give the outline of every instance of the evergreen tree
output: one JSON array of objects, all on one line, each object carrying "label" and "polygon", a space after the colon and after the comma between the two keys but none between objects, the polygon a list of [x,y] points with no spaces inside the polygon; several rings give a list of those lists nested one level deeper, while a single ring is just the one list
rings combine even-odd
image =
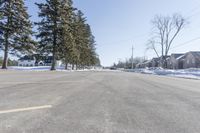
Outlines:
[{"label": "evergreen tree", "polygon": [[55,65],[56,59],[62,59],[66,65],[66,70],[68,63],[72,64],[74,70],[74,66],[79,67],[77,66],[93,65],[97,58],[95,48],[95,44],[94,37],[91,32],[90,27],[86,22],[86,19],[81,11],[77,11],[72,5],[73,4],[71,0],[46,0],[46,3],[41,4],[37,4],[40,10],[39,17],[43,18],[40,22],[36,23],[38,26],[39,33],[36,38],[40,38],[39,43],[39,50],[46,54],[52,53],[53,57],[53,61],[51,70],[55,70]]},{"label": "evergreen tree", "polygon": [[86,54],[87,53],[86,55],[88,55],[84,58],[87,60],[83,60],[84,64],[89,66],[94,65],[96,65],[98,59],[96,58],[98,58],[96,52],[96,47],[95,49],[96,44],[95,42],[95,38],[92,34],[91,30],[90,25],[86,24],[86,34],[85,32],[86,36],[87,46],[86,52],[87,50]]},{"label": "evergreen tree", "polygon": [[79,9],[77,13],[75,13],[74,18],[73,26],[72,30],[73,28],[72,34],[73,32],[73,48],[72,50],[73,54],[72,52],[73,61],[72,63],[76,65],[76,68],[78,68],[78,66],[81,62],[81,52],[83,51],[84,47],[84,38],[83,33],[85,29],[84,28],[86,20],[83,16],[84,16],[82,12]]},{"label": "evergreen tree", "polygon": [[69,57],[71,57],[71,62],[72,64],[76,64],[76,67],[81,67],[94,65],[96,63],[97,59],[97,55],[96,53],[94,36],[92,34],[90,27],[86,22],[86,18],[85,18],[83,13],[80,10],[76,12],[73,18],[72,31],[72,43],[70,55]]},{"label": "evergreen tree", "polygon": [[66,15],[65,14],[66,20],[70,20],[68,24],[63,27],[64,32],[63,33],[63,42],[60,48],[63,50],[62,53],[64,55],[64,59],[66,66],[66,70],[67,68],[68,63],[72,64],[72,69],[74,69],[74,65],[76,65],[77,67],[80,58],[81,42],[81,31],[82,29],[80,25],[84,23],[80,23],[80,19],[79,19],[77,14],[76,12],[72,12],[70,16]]},{"label": "evergreen tree", "polygon": [[41,17],[41,21],[34,24],[38,25],[38,29],[39,33],[36,37],[40,39],[39,44],[39,50],[47,54],[52,54],[53,58],[51,69],[51,70],[55,70],[56,61],[59,57],[58,58],[59,52],[59,48],[61,44],[62,26],[63,26],[62,22],[63,4],[64,4],[68,1],[66,0],[47,0],[45,1],[47,2],[39,4],[37,2],[36,5],[40,8],[39,17]]},{"label": "evergreen tree", "polygon": [[59,48],[59,52],[60,56],[63,60],[66,66],[65,69],[67,69],[68,63],[70,63],[71,60],[73,56],[72,52],[73,53],[74,53],[73,48],[73,46],[74,42],[72,33],[74,25],[73,27],[73,20],[74,12],[76,9],[72,7],[73,2],[71,0],[67,0],[67,1],[64,5],[63,3],[62,12],[62,27],[61,34],[62,32],[61,39],[61,44]]},{"label": "evergreen tree", "polygon": [[24,0],[1,0],[0,3],[0,15],[1,13],[0,22],[0,30],[1,28],[0,35],[0,50],[1,48],[4,52],[4,57],[2,67],[4,69],[8,68],[7,67],[8,59],[8,54],[15,54],[15,55],[20,53],[24,54],[28,52],[32,52],[32,51],[34,48],[34,43],[31,38],[32,32],[32,25],[30,21],[29,20],[29,16],[27,12],[27,9],[24,4]]}]

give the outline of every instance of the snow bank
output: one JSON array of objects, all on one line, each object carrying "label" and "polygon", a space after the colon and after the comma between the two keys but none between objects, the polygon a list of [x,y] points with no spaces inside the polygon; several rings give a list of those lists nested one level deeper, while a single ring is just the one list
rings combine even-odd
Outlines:
[{"label": "snow bank", "polygon": [[139,69],[129,70],[125,70],[128,72],[133,72],[140,73],[149,74],[158,75],[169,76],[176,77],[187,78],[196,79],[200,79],[200,69],[195,68],[187,69],[178,70],[174,70],[159,68],[147,68],[143,69]]}]

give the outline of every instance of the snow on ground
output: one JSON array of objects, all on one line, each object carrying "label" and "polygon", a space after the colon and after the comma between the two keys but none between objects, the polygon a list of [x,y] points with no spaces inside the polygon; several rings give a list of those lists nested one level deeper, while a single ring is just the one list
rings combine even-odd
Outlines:
[{"label": "snow on ground", "polygon": [[[8,70],[19,71],[48,71],[52,68],[49,66],[42,66],[28,67],[13,66],[8,67]],[[65,70],[65,68],[63,67],[58,67],[57,66],[56,71],[64,71],[68,72],[79,71],[103,71],[101,70],[103,69],[99,68],[86,69],[82,70],[84,69],[80,70]]]},{"label": "snow on ground", "polygon": [[139,69],[129,70],[125,70],[128,72],[133,72],[147,74],[160,75],[167,76],[178,77],[183,78],[196,79],[200,79],[200,69],[194,68],[188,69],[174,70],[159,68],[147,68],[143,69]]},{"label": "snow on ground", "polygon": [[[177,70],[173,70],[158,68],[144,68],[146,69],[142,69],[124,70],[127,72],[133,72],[147,74],[159,75],[168,76],[184,78],[195,79],[200,79],[200,69],[195,68],[189,69]],[[51,67],[49,66],[45,66],[29,67],[24,67],[15,66],[11,67],[8,67],[8,70],[26,71],[49,71]],[[71,72],[76,71],[112,71],[110,70],[109,70],[98,68],[79,70],[65,70],[64,67],[57,67],[56,70],[59,71]],[[116,72],[118,72],[117,70]]]},{"label": "snow on ground", "polygon": [[25,67],[11,66],[13,67],[8,67],[8,70],[16,70],[29,71],[45,71],[50,70],[51,67],[49,66],[45,66],[31,67]]}]

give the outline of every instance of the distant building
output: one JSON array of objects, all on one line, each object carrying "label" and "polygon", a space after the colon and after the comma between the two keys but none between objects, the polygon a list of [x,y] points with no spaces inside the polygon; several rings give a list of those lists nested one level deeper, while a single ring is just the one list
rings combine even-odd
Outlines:
[{"label": "distant building", "polygon": [[183,63],[183,67],[184,69],[191,68],[200,68],[200,51],[195,51],[193,52],[189,52],[185,54],[185,57]]},{"label": "distant building", "polygon": [[160,58],[154,58],[150,61],[152,62],[152,67],[159,67],[160,62]]},{"label": "distant building", "polygon": [[151,60],[147,60],[141,63],[136,64],[136,68],[144,68],[148,67],[148,68],[152,67],[152,61]]},{"label": "distant building", "polygon": [[167,56],[163,58],[167,61],[166,62],[162,62],[161,57],[157,58],[154,58],[151,60],[140,63],[136,65],[136,68],[154,67],[162,67],[162,64],[164,63],[164,66],[167,66],[164,68],[171,69],[181,69],[196,68],[200,68],[200,51],[191,51],[193,52],[189,52],[184,54],[171,54],[171,56]]},{"label": "distant building", "polygon": [[35,66],[36,62],[36,58],[33,56],[29,56],[27,55],[23,57],[18,60],[18,66],[28,67],[32,67]]},{"label": "distant building", "polygon": [[183,69],[183,60],[182,60],[184,56],[184,54],[171,54],[171,55],[167,60],[167,68],[170,69]]},{"label": "distant building", "polygon": [[[25,55],[25,56],[19,59],[18,62],[18,66],[28,67],[39,66],[51,66],[53,61],[53,56],[45,56],[31,55],[32,56]],[[56,66],[60,67],[62,65],[62,61],[60,60],[56,60]]]},{"label": "distant building", "polygon": [[[51,66],[53,61],[53,56],[47,56],[45,57],[44,58],[44,65],[47,66]],[[61,66],[62,65],[62,61],[60,60],[56,60],[56,66]]]},{"label": "distant building", "polygon": [[148,60],[143,63],[145,67],[149,67],[148,68],[152,67],[152,61],[150,60]]}]

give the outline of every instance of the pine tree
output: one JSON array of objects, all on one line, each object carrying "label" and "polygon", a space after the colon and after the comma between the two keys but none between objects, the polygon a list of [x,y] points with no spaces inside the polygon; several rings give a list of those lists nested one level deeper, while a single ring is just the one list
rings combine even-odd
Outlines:
[{"label": "pine tree", "polygon": [[3,61],[2,68],[5,69],[7,68],[8,58],[8,54],[13,54],[18,55],[21,53],[23,54],[31,52],[35,48],[34,43],[31,38],[32,32],[32,25],[30,21],[29,20],[29,16],[27,12],[27,9],[24,4],[24,0],[1,0],[0,3],[0,15],[1,13],[0,22],[0,30],[1,28],[0,35],[0,50],[1,48],[4,52],[4,57]]},{"label": "pine tree", "polygon": [[74,69],[75,64],[77,67],[80,56],[80,47],[81,37],[80,32],[81,34],[81,29],[77,13],[75,12],[71,12],[70,16],[69,13],[70,12],[66,13],[65,18],[65,19],[68,23],[64,25],[63,29],[62,44],[60,48],[62,52],[66,66],[66,70],[67,68],[68,63],[72,64],[72,69]]},{"label": "pine tree", "polygon": [[59,52],[60,56],[63,60],[66,66],[65,69],[67,69],[68,63],[70,63],[71,60],[73,56],[72,52],[73,54],[74,50],[73,52],[73,46],[74,42],[72,33],[73,29],[73,20],[74,12],[76,9],[72,7],[73,2],[71,0],[67,0],[63,5],[62,10],[62,27],[61,34],[62,32],[61,39],[61,45],[59,47]]},{"label": "pine tree", "polygon": [[67,0],[46,0],[46,3],[42,3],[40,4],[36,3],[40,10],[39,17],[41,17],[41,21],[34,24],[38,25],[38,29],[39,33],[36,37],[40,39],[39,44],[39,51],[40,49],[43,53],[52,54],[53,58],[51,69],[51,70],[55,70],[56,60],[58,59],[59,53],[59,48],[61,44],[62,26],[63,26],[62,22],[63,4],[65,4]]},{"label": "pine tree", "polygon": [[96,55],[96,50],[95,45],[96,47],[95,38],[92,34],[92,32],[90,26],[91,25],[86,24],[85,27],[86,28],[85,31],[85,35],[87,44],[87,48],[85,49],[86,51],[86,56],[84,61],[83,59],[84,65],[85,65],[89,66],[94,65],[96,64],[97,54]]},{"label": "pine tree", "polygon": [[86,23],[86,19],[83,14],[79,9],[75,14],[73,18],[74,19],[73,24],[72,31],[73,39],[73,43],[71,53],[72,60],[72,64],[76,64],[77,68],[79,65],[79,67],[90,66],[95,64],[97,60],[97,56],[96,52],[94,36],[92,34],[90,26]]},{"label": "pine tree", "polygon": [[84,58],[84,55],[88,54],[87,53],[86,49],[88,48],[87,45],[88,44],[86,34],[86,18],[85,18],[83,13],[79,10],[78,10],[75,15],[74,18],[74,24],[73,33],[74,39],[75,45],[74,43],[74,48],[76,52],[77,53],[73,53],[76,55],[76,58],[74,58],[74,62],[78,68],[78,65],[84,65],[84,64],[83,60],[87,60],[88,59]]}]

